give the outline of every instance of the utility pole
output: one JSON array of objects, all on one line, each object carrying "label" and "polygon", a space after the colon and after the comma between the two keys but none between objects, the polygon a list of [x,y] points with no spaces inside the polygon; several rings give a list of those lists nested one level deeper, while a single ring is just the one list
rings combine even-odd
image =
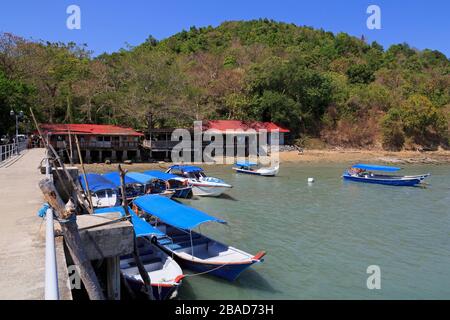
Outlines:
[{"label": "utility pole", "polygon": [[19,152],[19,147],[18,134],[19,136],[18,130],[19,120],[21,120],[22,119],[24,115],[23,111],[21,111],[17,114],[14,110],[12,110],[11,109],[10,114],[12,117],[15,117],[15,126],[16,124],[15,131],[15,139],[16,153],[18,156]]}]

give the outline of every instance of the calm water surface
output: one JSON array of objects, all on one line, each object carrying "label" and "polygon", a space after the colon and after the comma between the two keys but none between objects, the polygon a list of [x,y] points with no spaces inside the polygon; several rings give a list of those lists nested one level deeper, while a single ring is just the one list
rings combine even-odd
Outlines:
[{"label": "calm water surface", "polygon": [[[180,299],[402,299],[450,299],[450,166],[406,166],[404,172],[408,174],[431,172],[430,185],[426,188],[393,187],[342,181],[340,176],[346,165],[331,164],[325,165],[285,164],[276,178],[269,178],[235,174],[229,167],[207,168],[208,174],[222,178],[234,186],[225,197],[186,200],[182,202],[229,221],[229,226],[211,225],[201,226],[201,232],[226,243],[252,253],[263,249],[268,252],[264,262],[243,273],[236,282],[231,283],[208,276],[196,276],[185,279],[180,292]],[[366,286],[367,275],[366,270],[369,265],[378,265],[381,269],[381,290],[368,290]],[[314,177],[317,181],[309,186],[307,182],[307,177]]]}]

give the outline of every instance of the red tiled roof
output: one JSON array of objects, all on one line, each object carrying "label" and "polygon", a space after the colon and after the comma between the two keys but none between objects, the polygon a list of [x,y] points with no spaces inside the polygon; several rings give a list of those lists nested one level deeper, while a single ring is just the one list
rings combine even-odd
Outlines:
[{"label": "red tiled roof", "polygon": [[206,122],[204,126],[205,129],[212,129],[222,131],[230,130],[241,131],[246,131],[250,129],[255,129],[253,130],[259,131],[264,129],[271,132],[278,129],[282,133],[289,133],[290,130],[279,126],[272,122],[245,121],[235,120],[211,120]]},{"label": "red tiled roof", "polygon": [[131,128],[122,127],[111,125],[85,124],[41,124],[40,127],[44,135],[48,133],[53,134],[68,134],[69,132],[72,134],[76,134],[109,135],[116,135],[139,136],[143,136],[143,134],[136,131]]}]

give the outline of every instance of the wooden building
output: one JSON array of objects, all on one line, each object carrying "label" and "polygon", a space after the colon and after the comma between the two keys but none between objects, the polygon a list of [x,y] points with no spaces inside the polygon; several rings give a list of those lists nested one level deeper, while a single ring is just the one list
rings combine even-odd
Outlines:
[{"label": "wooden building", "polygon": [[123,161],[127,160],[138,161],[142,161],[141,150],[143,134],[132,129],[128,128],[111,125],[83,124],[43,124],[40,126],[43,133],[48,139],[57,152],[67,161],[71,158],[73,162],[78,162],[78,154],[75,141],[75,134],[78,138],[82,155],[84,162],[103,162],[108,159],[112,161]]},{"label": "wooden building", "polygon": [[[290,131],[271,122],[246,121],[232,120],[211,120],[202,122],[202,126],[203,136],[205,131],[210,130],[216,133],[222,134],[222,138],[224,142],[224,147],[223,154],[236,155],[238,151],[238,145],[244,146],[246,155],[249,155],[249,146],[250,136],[255,133],[260,134],[263,130],[267,132],[266,142],[269,146],[277,142],[281,146],[289,139],[288,135]],[[171,141],[172,132],[177,128],[160,128],[158,129],[150,128],[143,142],[143,146],[150,151],[150,159],[170,160],[170,155],[172,150],[180,141]],[[194,141],[194,128],[187,128],[191,135],[192,140],[190,152],[196,152]],[[202,150],[211,143],[204,140],[202,135],[202,142],[201,146]],[[274,141],[274,137],[270,134],[277,130],[278,132],[277,141]],[[225,141],[234,141],[230,144],[225,144]]]}]

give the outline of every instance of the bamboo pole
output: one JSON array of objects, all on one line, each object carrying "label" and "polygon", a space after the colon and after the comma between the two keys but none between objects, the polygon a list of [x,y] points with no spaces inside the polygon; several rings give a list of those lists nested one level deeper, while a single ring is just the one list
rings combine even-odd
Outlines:
[{"label": "bamboo pole", "polygon": [[78,155],[78,156],[80,160],[80,164],[84,181],[86,186],[86,190],[89,206],[90,211],[89,209],[90,214],[93,214],[93,208],[92,199],[90,191],[88,182],[85,171],[84,164],[83,160],[77,135],[75,135],[75,139]]},{"label": "bamboo pole", "polygon": [[[151,280],[140,258],[139,254],[139,250],[135,233],[133,237],[134,239],[134,248],[133,257],[137,266],[143,282],[144,282],[145,293],[150,300],[154,300],[153,293],[151,286]],[[119,163],[118,169],[119,169],[121,185],[122,198],[123,198],[122,204],[127,217],[131,217],[128,208],[128,203],[126,195],[125,180],[125,176],[127,171],[122,169],[121,165]],[[131,218],[130,221],[131,223]]]},{"label": "bamboo pole", "polygon": [[91,300],[105,300],[104,295],[99,283],[97,277],[89,259],[84,251],[79,233],[77,224],[75,219],[73,219],[76,214],[74,206],[65,205],[58,193],[54,185],[50,179],[47,178],[40,181],[39,186],[47,203],[51,206],[59,219],[65,221],[62,223],[60,222],[62,231],[68,248],[75,263],[78,266],[81,279]]},{"label": "bamboo pole", "polygon": [[61,159],[56,151],[46,138],[44,137],[36,119],[33,112],[32,108],[30,108],[30,112],[34,122],[36,128],[44,144],[44,147],[48,150],[53,154],[54,158],[58,163],[59,167],[61,167],[68,179],[68,180],[76,194],[76,198],[74,200],[82,204],[84,208],[87,208],[86,204],[82,199],[81,195],[84,193],[80,188],[75,182],[70,174],[66,168],[63,161]]}]

